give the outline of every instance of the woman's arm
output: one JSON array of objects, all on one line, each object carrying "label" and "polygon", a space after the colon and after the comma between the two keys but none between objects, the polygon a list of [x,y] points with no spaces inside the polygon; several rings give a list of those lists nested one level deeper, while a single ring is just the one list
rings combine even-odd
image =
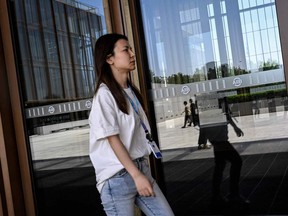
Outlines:
[{"label": "woman's arm", "polygon": [[134,181],[139,195],[144,196],[154,196],[154,192],[152,186],[152,185],[148,179],[136,166],[132,160],[128,152],[120,139],[118,135],[108,136],[108,140],[114,152],[118,159],[127,171],[130,174]]}]

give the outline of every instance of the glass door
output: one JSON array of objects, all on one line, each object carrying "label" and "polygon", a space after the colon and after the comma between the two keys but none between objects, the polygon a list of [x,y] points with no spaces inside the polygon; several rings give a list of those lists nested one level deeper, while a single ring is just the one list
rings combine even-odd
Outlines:
[{"label": "glass door", "polygon": [[[163,161],[167,196],[177,216],[183,215],[227,213],[231,215],[239,211],[245,214],[287,214],[288,210],[283,201],[287,199],[283,191],[288,185],[282,181],[287,178],[287,170],[288,160],[283,159],[288,155],[287,115],[288,107],[287,93],[277,19],[277,13],[274,0],[255,1],[241,0],[178,0],[139,0],[149,64],[149,75],[151,79],[151,99],[154,105],[159,144],[164,156]],[[239,202],[249,208],[223,206],[220,208],[213,203],[213,195],[219,194],[224,202],[233,202],[231,194],[236,193],[232,187],[239,187]],[[219,147],[228,142],[235,157],[219,156]],[[230,177],[230,165],[229,161],[233,161],[231,167],[237,166],[237,186],[235,186],[235,174]],[[219,160],[221,172],[215,173],[215,167],[219,168]],[[214,185],[219,183],[216,178],[220,178],[221,186]]]},{"label": "glass door", "polygon": [[104,215],[96,187],[94,168],[89,160],[88,143],[89,134],[88,119],[96,79],[94,71],[93,54],[93,45],[98,37],[107,32],[105,22],[102,1],[46,0],[34,0],[29,1],[19,0],[9,2],[14,25],[14,34],[20,85],[21,85],[23,106],[25,110],[25,120],[31,156],[31,162],[37,209],[37,215]]}]

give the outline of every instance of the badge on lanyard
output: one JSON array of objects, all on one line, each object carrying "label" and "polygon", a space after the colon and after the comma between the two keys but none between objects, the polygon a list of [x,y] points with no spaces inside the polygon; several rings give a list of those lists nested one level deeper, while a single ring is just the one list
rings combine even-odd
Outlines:
[{"label": "badge on lanyard", "polygon": [[147,132],[146,135],[147,141],[148,139],[148,144],[155,157],[155,158],[159,159],[163,157],[162,156],[161,152],[158,147],[156,143],[154,142],[156,141],[153,141],[151,134]]},{"label": "badge on lanyard", "polygon": [[148,143],[155,157],[155,158],[159,159],[162,158],[162,155],[158,147],[154,141],[150,142],[149,140]]}]

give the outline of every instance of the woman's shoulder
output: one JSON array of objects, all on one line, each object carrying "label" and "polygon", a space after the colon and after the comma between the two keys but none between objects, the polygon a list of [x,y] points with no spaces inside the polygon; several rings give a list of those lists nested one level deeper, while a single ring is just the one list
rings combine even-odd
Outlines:
[{"label": "woman's shoulder", "polygon": [[97,91],[96,95],[111,94],[111,92],[107,85],[105,83],[101,83]]},{"label": "woman's shoulder", "polygon": [[101,83],[98,89],[94,98],[96,99],[96,101],[103,103],[103,102],[107,103],[111,103],[110,102],[115,100],[112,94],[112,93],[106,84],[102,83]]},{"label": "woman's shoulder", "polygon": [[99,90],[104,91],[109,91],[109,90],[108,86],[104,83],[101,83],[98,90],[99,92]]}]

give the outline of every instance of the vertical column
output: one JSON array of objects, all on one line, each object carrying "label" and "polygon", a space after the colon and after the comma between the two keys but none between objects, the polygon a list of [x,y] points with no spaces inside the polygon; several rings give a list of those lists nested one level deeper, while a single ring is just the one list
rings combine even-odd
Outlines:
[{"label": "vertical column", "polygon": [[[224,31],[223,22],[223,17],[221,11],[220,5],[220,1],[215,1],[213,5],[214,8],[215,20],[217,34],[217,38],[219,49],[219,54],[220,58],[221,66],[227,64],[228,62],[226,46]],[[220,66],[219,64],[218,66]],[[224,2],[223,3],[224,5]]]},{"label": "vertical column", "polygon": [[231,45],[232,57],[234,66],[238,67],[238,66],[242,69],[246,69],[247,68],[245,54],[243,36],[241,25],[240,15],[238,2],[237,1],[236,5],[234,1],[225,1],[226,3],[227,16],[228,26],[230,37]]},{"label": "vertical column", "polygon": [[108,9],[110,16],[111,22],[108,22],[107,25],[110,24],[111,26],[110,30],[113,32],[123,34],[124,32],[124,28],[123,19],[121,11],[121,4],[120,0],[105,0],[103,1],[108,1]]},{"label": "vertical column", "polygon": [[[28,154],[26,143],[25,132],[23,121],[23,116],[16,70],[15,59],[10,26],[7,1],[0,1],[0,27],[1,31],[0,38],[0,96],[1,100],[0,107],[0,150],[1,170],[3,177],[3,185],[4,191],[1,190],[1,199],[4,192],[7,210],[7,215],[20,216],[34,216],[35,214],[34,202],[29,163]],[[12,2],[9,6],[13,7]]]}]

